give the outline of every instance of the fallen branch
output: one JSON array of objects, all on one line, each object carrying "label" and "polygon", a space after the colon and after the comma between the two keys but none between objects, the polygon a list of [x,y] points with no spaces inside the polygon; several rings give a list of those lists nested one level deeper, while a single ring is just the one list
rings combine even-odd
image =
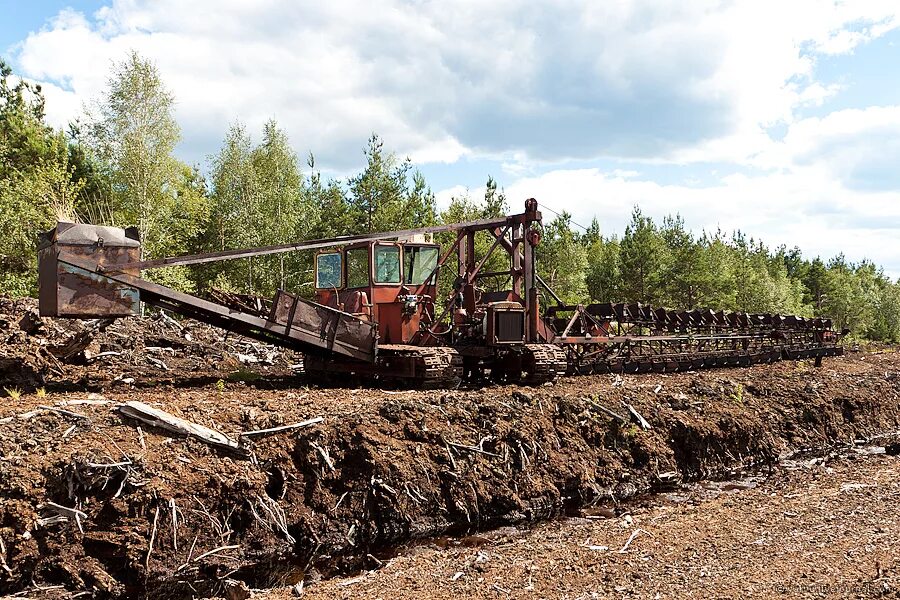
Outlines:
[{"label": "fallen branch", "polygon": [[625,553],[632,542],[636,538],[639,533],[642,533],[653,536],[650,533],[642,529],[638,528],[631,534],[629,538],[626,542],[624,546],[617,552],[621,553]]},{"label": "fallen branch", "polygon": [[71,411],[66,410],[45,405],[39,405],[38,408],[44,410],[54,412],[66,416],[70,417],[84,420],[88,420],[90,418],[85,415]]},{"label": "fallen branch", "polygon": [[618,420],[624,423],[629,422],[627,418],[587,398],[586,400],[589,406],[605,414],[610,417]]},{"label": "fallen branch", "polygon": [[246,431],[239,434],[239,438],[245,438],[262,437],[279,433],[290,431],[324,422],[324,417],[315,417],[301,422],[265,429]]},{"label": "fallen branch", "polygon": [[630,404],[623,401],[622,404],[628,411],[636,422],[640,425],[642,429],[646,430],[650,430],[652,428],[648,421]]},{"label": "fallen branch", "polygon": [[236,453],[246,457],[249,454],[234,441],[224,434],[212,429],[176,416],[138,401],[130,401],[123,404],[119,404],[117,408],[123,415],[176,434],[196,438],[212,446]]}]

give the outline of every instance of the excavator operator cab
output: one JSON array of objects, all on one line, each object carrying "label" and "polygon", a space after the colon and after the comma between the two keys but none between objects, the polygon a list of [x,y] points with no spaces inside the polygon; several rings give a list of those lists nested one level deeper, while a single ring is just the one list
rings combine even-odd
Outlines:
[{"label": "excavator operator cab", "polygon": [[439,246],[421,241],[368,241],[350,245],[340,249],[319,252],[315,259],[316,301],[378,323],[380,343],[403,344],[413,342],[421,329],[420,324],[433,318],[437,276],[436,269],[439,258]]}]

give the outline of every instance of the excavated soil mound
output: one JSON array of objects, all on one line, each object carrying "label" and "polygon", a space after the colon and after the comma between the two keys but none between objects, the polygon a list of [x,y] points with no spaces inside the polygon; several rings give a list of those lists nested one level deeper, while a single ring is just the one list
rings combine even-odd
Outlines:
[{"label": "excavated soil mound", "polygon": [[13,300],[0,297],[0,387],[29,392],[42,387],[51,390],[99,389],[105,385],[118,382],[157,385],[168,382],[179,386],[221,378],[253,378],[259,375],[273,377],[289,375],[300,366],[301,358],[294,353],[236,336],[192,320],[177,320],[160,311],[154,311],[146,318],[125,318],[114,320],[90,320],[46,319],[39,316],[36,300],[29,298]]}]

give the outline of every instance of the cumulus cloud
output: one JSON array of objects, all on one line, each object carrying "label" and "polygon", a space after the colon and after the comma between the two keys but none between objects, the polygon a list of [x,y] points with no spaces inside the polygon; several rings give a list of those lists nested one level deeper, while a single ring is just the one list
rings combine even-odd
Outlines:
[{"label": "cumulus cloud", "polygon": [[[383,136],[390,147],[420,163],[498,164],[513,208],[532,195],[554,208],[570,210],[584,224],[597,215],[606,231],[621,231],[634,203],[655,217],[678,211],[694,229],[742,229],[773,244],[801,245],[810,254],[832,255],[843,249],[852,259],[872,258],[900,276],[900,248],[894,243],[900,230],[900,106],[860,107],[804,118],[802,109],[822,106],[842,91],[841,85],[817,79],[816,67],[821,58],[848,53],[899,27],[897,0],[734,0],[597,2],[592,0],[548,0],[524,3],[511,0],[373,0],[369,2],[293,0],[193,0],[116,0],[91,16],[65,9],[12,50],[18,72],[44,84],[49,117],[61,126],[81,112],[82,103],[102,92],[111,64],[133,49],[154,60],[177,97],[177,116],[184,134],[181,156],[201,163],[217,149],[229,124],[238,118],[256,131],[272,116],[285,127],[300,155],[314,150],[319,165],[335,173],[360,168],[364,141],[374,131]],[[481,195],[465,181],[437,194],[442,206],[454,195]],[[689,165],[679,177],[652,178],[658,166]],[[573,168],[594,166],[599,158],[610,168]]]},{"label": "cumulus cloud", "polygon": [[321,163],[343,169],[360,164],[362,142],[374,130],[400,151],[422,162],[453,162],[465,155],[492,156],[509,161],[555,161],[610,156],[649,160],[741,160],[765,149],[764,126],[791,121],[794,108],[834,92],[811,79],[814,53],[844,53],[896,26],[896,3],[874,0],[834,3],[817,0],[664,2],[644,0],[601,3],[585,0],[521,3],[510,0],[427,2],[400,0],[323,3],[291,0],[239,1],[116,0],[90,17],[66,9],[19,45],[14,56],[24,75],[47,84],[50,116],[61,123],[73,117],[83,101],[101,91],[109,65],[133,48],[154,59],[178,98],[178,114],[190,153],[196,160],[213,151],[230,121],[240,118],[256,129],[272,115],[287,128],[299,150],[315,150]]},{"label": "cumulus cloud", "polygon": [[900,106],[876,106],[863,109],[848,109],[833,112],[823,117],[804,119],[792,125],[780,146],[782,153],[797,166],[804,167],[819,165],[827,167],[828,171],[841,179],[847,187],[857,190],[900,190]]},{"label": "cumulus cloud", "polygon": [[[881,264],[892,277],[900,277],[900,247],[895,243],[900,235],[900,192],[866,192],[847,189],[824,168],[812,167],[788,173],[734,174],[720,178],[715,184],[699,188],[684,183],[662,184],[628,172],[605,172],[595,168],[554,170],[541,175],[519,179],[504,188],[513,211],[520,211],[524,198],[535,197],[545,208],[545,220],[556,218],[552,211],[570,213],[575,223],[587,227],[596,216],[604,233],[621,235],[635,205],[659,222],[664,216],[679,213],[695,233],[722,231],[727,234],[739,230],[772,246],[799,246],[807,256],[828,258],[842,252],[851,260],[869,259]],[[466,189],[458,186],[438,193],[438,197],[446,204],[452,196],[481,197],[485,189]]]}]

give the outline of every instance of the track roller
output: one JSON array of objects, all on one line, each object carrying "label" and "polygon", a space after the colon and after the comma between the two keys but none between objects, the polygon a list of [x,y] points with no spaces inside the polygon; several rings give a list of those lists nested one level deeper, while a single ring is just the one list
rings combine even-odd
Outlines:
[{"label": "track roller", "polygon": [[538,385],[555,380],[566,373],[568,366],[567,354],[562,348],[551,344],[525,344],[523,359],[523,369],[525,373],[524,382],[531,385]]}]

